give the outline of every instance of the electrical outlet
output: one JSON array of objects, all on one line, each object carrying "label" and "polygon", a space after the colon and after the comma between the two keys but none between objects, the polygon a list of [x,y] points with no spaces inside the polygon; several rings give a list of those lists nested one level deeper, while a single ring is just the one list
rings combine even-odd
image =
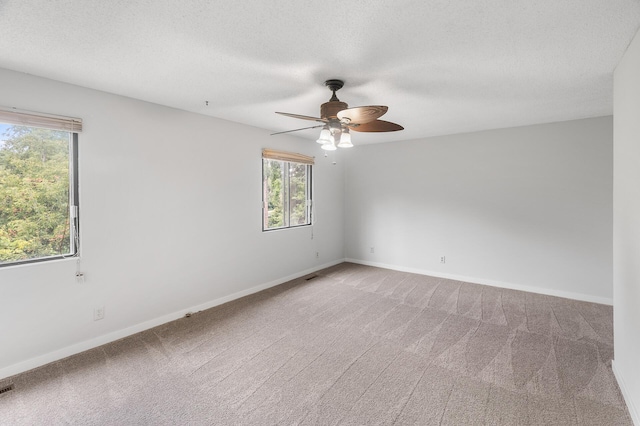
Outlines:
[{"label": "electrical outlet", "polygon": [[105,307],[103,306],[94,309],[94,321],[96,321],[104,319],[105,315]]},{"label": "electrical outlet", "polygon": [[75,276],[76,278],[76,282],[79,283],[85,283],[85,274],[81,272],[77,272]]},{"label": "electrical outlet", "polygon": [[374,247],[370,247],[370,253],[374,254],[373,253],[375,252],[375,248]]},{"label": "electrical outlet", "polygon": [[446,257],[444,256],[440,256],[440,262],[441,264],[445,264],[446,262]]}]

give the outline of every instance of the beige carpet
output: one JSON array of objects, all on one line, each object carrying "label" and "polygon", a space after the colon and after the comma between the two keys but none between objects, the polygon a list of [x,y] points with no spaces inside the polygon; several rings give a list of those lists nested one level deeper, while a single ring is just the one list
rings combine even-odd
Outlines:
[{"label": "beige carpet", "polygon": [[174,425],[371,424],[464,425],[632,425],[610,368],[612,354],[612,307],[344,263],[319,272],[313,280],[299,279],[11,378],[15,390],[0,395],[0,423],[4,425]]}]

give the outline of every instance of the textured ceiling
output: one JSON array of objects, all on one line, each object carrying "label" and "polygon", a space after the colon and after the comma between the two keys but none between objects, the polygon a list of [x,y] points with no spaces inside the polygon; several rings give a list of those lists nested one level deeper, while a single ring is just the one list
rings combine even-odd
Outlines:
[{"label": "textured ceiling", "polygon": [[[351,106],[378,104],[390,106],[383,119],[404,125],[405,131],[381,134],[354,134],[354,144],[381,142],[612,114],[612,73],[640,24],[640,0],[517,0],[325,1],[309,2],[294,1],[126,0],[85,1],[79,0],[0,0],[0,67],[15,70],[242,123],[278,132],[314,124],[274,114],[276,110],[318,117],[320,104],[328,100],[331,92],[322,83],[329,78],[341,78],[347,83],[337,96]],[[298,136],[317,138],[318,130],[298,132]]]}]

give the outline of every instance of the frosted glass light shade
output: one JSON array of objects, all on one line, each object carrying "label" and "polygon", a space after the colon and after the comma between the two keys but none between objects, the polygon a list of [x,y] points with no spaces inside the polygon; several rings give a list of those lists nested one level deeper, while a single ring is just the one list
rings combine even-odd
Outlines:
[{"label": "frosted glass light shade", "polygon": [[323,145],[331,142],[331,135],[330,130],[326,127],[321,130],[320,135],[316,142]]},{"label": "frosted glass light shade", "polygon": [[324,143],[321,147],[322,149],[328,151],[333,151],[337,149],[333,141],[328,141],[330,142]]},{"label": "frosted glass light shade", "polygon": [[339,144],[337,146],[341,148],[346,148],[353,147],[353,145],[351,141],[351,136],[348,130],[347,129],[343,130],[343,131],[341,135]]}]

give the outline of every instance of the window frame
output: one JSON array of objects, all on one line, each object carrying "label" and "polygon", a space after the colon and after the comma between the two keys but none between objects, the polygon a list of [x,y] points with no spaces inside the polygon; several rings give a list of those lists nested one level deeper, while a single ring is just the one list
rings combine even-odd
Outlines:
[{"label": "window frame", "polygon": [[[63,128],[56,128],[43,125],[35,125],[27,122],[23,124],[15,120],[0,119],[3,124],[11,124],[28,127],[41,128],[54,130],[65,131],[69,133],[69,213],[69,239],[70,245],[68,253],[62,254],[43,256],[35,258],[4,262],[0,262],[0,268],[31,264],[79,257],[80,253],[80,223],[79,200],[79,151],[78,146],[79,135],[78,131],[81,131],[82,121],[78,119],[70,119],[75,123],[79,123],[80,127]],[[67,119],[65,117],[48,115],[40,115],[40,113],[30,113],[37,117],[39,116],[46,120],[50,117]],[[5,108],[3,108],[0,113],[4,113]],[[15,114],[20,114],[23,112],[19,112]],[[80,129],[75,132],[76,128]]]},{"label": "window frame", "polygon": [[[313,226],[314,217],[313,212],[313,158],[303,156],[299,154],[294,154],[279,152],[268,150],[264,150],[262,160],[262,177],[261,182],[262,192],[262,232],[266,232],[300,228],[309,226]],[[265,161],[276,161],[283,164],[282,170],[287,171],[283,177],[283,183],[286,182],[288,198],[284,203],[286,210],[283,207],[283,214],[287,215],[286,225],[268,228],[268,191],[265,190]],[[302,165],[306,167],[306,176],[305,195],[306,203],[305,208],[308,219],[306,223],[294,225],[290,224],[291,212],[291,189],[290,170],[291,164],[296,165]]]}]

